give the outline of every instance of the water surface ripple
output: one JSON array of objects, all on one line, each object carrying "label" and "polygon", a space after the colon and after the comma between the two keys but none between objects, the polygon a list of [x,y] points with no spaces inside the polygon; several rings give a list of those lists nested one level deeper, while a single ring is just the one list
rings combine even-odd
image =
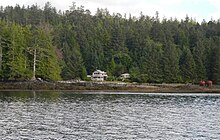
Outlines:
[{"label": "water surface ripple", "polygon": [[207,140],[208,139],[220,139],[220,95],[208,96],[193,95],[157,94],[106,94],[94,93],[56,92],[21,92],[0,92],[0,139],[74,139],[93,139],[97,140],[114,139],[172,139],[176,140],[191,139]]}]

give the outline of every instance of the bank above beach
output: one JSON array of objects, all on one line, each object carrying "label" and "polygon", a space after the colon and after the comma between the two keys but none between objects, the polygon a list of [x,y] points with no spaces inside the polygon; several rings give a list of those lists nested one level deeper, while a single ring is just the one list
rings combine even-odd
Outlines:
[{"label": "bank above beach", "polygon": [[187,93],[207,93],[205,92],[212,93],[220,93],[220,86],[214,85],[210,87],[196,85],[190,84],[143,84],[131,83],[111,82],[86,82],[82,81],[74,82],[64,82],[66,81],[58,82],[34,81],[16,82],[12,81],[14,82],[0,82],[0,90],[65,90],[86,91],[115,91],[146,92],[153,92],[151,93],[160,92],[173,92],[171,93],[177,92],[182,93],[180,92]]}]

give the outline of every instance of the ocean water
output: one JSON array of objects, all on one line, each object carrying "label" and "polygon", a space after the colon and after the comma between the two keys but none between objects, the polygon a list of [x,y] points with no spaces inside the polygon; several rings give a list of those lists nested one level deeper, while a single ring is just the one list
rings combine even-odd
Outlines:
[{"label": "ocean water", "polygon": [[29,91],[0,91],[0,139],[49,139],[72,139],[94,140],[117,139],[153,139],[184,140],[191,139],[195,140],[220,139],[220,94],[212,94],[200,93],[196,94],[154,93],[137,93],[115,92],[53,92],[43,91],[39,92]]}]

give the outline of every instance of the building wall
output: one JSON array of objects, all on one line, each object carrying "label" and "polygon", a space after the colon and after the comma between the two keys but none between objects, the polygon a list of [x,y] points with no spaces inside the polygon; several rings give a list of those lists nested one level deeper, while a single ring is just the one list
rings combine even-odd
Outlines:
[{"label": "building wall", "polygon": [[98,81],[104,81],[105,80],[105,76],[106,78],[107,76],[106,72],[98,70],[94,72],[93,73],[91,79],[91,80]]}]

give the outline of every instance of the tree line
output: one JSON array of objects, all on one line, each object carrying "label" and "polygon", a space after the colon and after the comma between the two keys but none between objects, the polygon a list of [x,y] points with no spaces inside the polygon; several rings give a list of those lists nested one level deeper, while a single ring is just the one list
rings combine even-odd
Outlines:
[{"label": "tree line", "polygon": [[78,7],[73,3],[69,10],[63,11],[59,11],[48,2],[42,8],[37,5],[27,6],[14,6],[0,7],[0,78],[3,80],[29,80],[38,77],[49,80],[54,80],[87,79],[87,74],[91,74],[96,68],[107,71],[110,80],[115,80],[123,73],[129,72],[131,76],[131,81],[138,82],[161,83],[194,83],[203,80],[213,80],[215,84],[220,84],[220,21],[211,20],[207,22],[205,20],[201,23],[187,16],[180,21],[172,18],[168,19],[159,19],[158,12],[152,17],[144,15],[141,12],[139,17],[134,17],[130,15],[122,15],[118,13],[110,14],[107,9],[98,9],[94,16],[93,14],[82,6]]}]

